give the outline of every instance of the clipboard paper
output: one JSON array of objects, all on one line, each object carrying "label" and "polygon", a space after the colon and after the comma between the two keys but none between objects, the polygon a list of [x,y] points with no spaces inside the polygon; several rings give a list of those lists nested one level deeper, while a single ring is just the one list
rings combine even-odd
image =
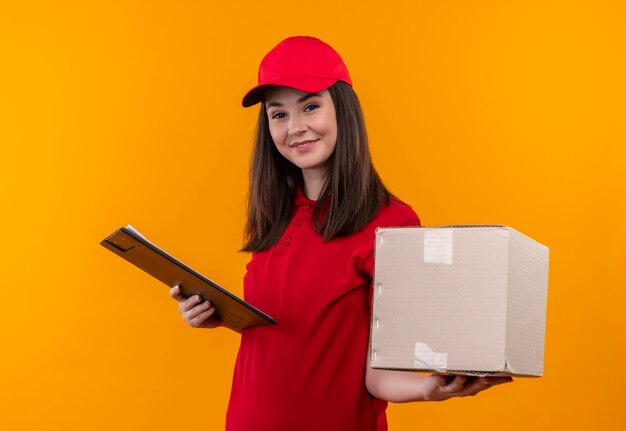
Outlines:
[{"label": "clipboard paper", "polygon": [[198,294],[203,298],[210,301],[216,308],[215,316],[221,321],[223,326],[239,332],[247,328],[264,325],[271,325],[276,323],[271,317],[236,296],[206,277],[182,263],[153,244],[130,225],[125,228],[120,228],[100,242],[101,245],[170,287],[179,285],[183,294],[188,297]]}]

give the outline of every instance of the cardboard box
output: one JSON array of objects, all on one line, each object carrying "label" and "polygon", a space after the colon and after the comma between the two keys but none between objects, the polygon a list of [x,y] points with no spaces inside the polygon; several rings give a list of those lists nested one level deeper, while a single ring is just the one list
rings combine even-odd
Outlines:
[{"label": "cardboard box", "polygon": [[376,238],[370,361],[373,368],[429,371],[452,374],[542,376],[543,369],[549,249],[507,226],[485,226],[412,227],[408,228],[378,228]]}]

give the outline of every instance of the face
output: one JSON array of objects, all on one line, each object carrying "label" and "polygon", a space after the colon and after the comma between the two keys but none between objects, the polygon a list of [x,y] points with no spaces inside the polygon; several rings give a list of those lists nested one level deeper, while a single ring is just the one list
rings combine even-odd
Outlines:
[{"label": "face", "polygon": [[277,86],[267,90],[265,100],[270,132],[272,139],[278,150],[286,159],[303,170],[303,173],[313,173],[317,172],[325,175],[328,165],[328,161],[335,149],[337,138],[337,124],[334,104],[328,90],[317,93],[307,93],[287,87]]}]

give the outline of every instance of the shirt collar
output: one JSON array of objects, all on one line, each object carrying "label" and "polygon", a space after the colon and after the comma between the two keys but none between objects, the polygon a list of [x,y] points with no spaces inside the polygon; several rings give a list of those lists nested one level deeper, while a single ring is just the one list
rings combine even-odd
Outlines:
[{"label": "shirt collar", "polygon": [[297,187],[296,189],[295,204],[297,206],[304,205],[302,204],[307,204],[313,207],[317,204],[317,201],[316,201],[309,199],[305,196],[301,187]]}]

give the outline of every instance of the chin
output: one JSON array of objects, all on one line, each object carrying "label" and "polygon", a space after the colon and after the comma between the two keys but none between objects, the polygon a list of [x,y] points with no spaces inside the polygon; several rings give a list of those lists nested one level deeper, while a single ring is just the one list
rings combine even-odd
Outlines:
[{"label": "chin", "polygon": [[326,169],[327,167],[328,166],[324,163],[314,163],[296,162],[292,162],[294,165],[303,170],[315,170]]}]

